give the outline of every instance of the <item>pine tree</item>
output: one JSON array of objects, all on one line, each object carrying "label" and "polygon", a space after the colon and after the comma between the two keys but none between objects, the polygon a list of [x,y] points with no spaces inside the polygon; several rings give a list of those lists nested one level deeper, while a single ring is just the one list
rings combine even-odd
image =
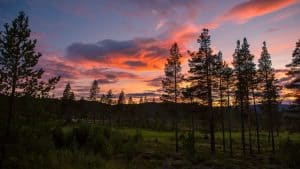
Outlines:
[{"label": "pine tree", "polygon": [[144,103],[143,98],[144,97],[140,97],[139,102],[139,104],[143,104]]},{"label": "pine tree", "polygon": [[101,103],[106,103],[106,98],[105,94],[102,94],[100,100]]},{"label": "pine tree", "polygon": [[165,77],[162,81],[162,86],[164,94],[161,96],[161,100],[171,102],[175,102],[176,104],[179,97],[180,92],[179,84],[182,82],[183,78],[182,74],[181,73],[181,66],[180,59],[182,56],[180,53],[177,43],[174,43],[171,48],[170,51],[170,55],[167,59],[167,63],[165,65],[165,70],[164,68],[165,73]]},{"label": "pine tree", "polygon": [[252,104],[255,117],[256,133],[256,140],[257,150],[259,154],[260,152],[260,141],[259,124],[259,120],[258,115],[256,102],[256,98],[259,93],[258,92],[258,88],[259,78],[257,76],[257,71],[255,70],[252,75],[250,80],[251,84],[251,91],[250,91],[252,95]]},{"label": "pine tree", "polygon": [[224,117],[223,106],[224,98],[224,94],[226,87],[224,82],[225,80],[225,62],[223,61],[222,54],[220,51],[217,55],[216,60],[216,70],[217,76],[219,83],[218,82],[219,94],[219,109],[221,116],[222,135],[222,139],[223,151],[224,152],[226,151],[225,140],[225,134]]},{"label": "pine tree", "polygon": [[291,108],[289,108],[291,112],[295,112],[295,113],[300,111],[300,39],[297,43],[296,41],[296,46],[293,52],[292,57],[292,63],[291,63],[285,66],[289,68],[290,68],[287,74],[288,76],[292,77],[293,80],[292,81],[287,87],[295,91],[296,96],[295,94],[296,99],[290,107]]},{"label": "pine tree", "polygon": [[216,55],[212,55],[212,50],[210,46],[210,36],[208,33],[208,29],[204,29],[200,36],[198,40],[200,47],[198,52],[189,52],[191,58],[189,61],[189,66],[190,68],[189,73],[192,75],[188,78],[191,83],[191,87],[195,90],[193,92],[197,98],[201,99],[203,103],[207,105],[210,113],[210,121],[209,119],[210,127],[210,132],[211,152],[214,153],[215,151],[215,124],[213,106],[212,104],[213,102],[212,96],[213,88],[216,82],[214,77],[216,77],[216,71],[215,73],[216,65]]},{"label": "pine tree", "polygon": [[123,90],[122,90],[119,95],[118,101],[117,104],[125,104],[125,100],[126,102],[125,98],[125,94]]},{"label": "pine tree", "polygon": [[113,100],[112,101],[113,95],[111,88],[107,93],[106,97],[105,101],[106,99],[106,104],[112,104]]},{"label": "pine tree", "polygon": [[232,138],[232,126],[231,121],[232,117],[231,116],[231,112],[230,99],[232,94],[233,82],[234,80],[232,74],[233,76],[233,72],[232,68],[229,67],[228,64],[225,63],[224,65],[223,72],[223,76],[225,84],[227,100],[227,113],[229,117],[228,118],[229,120],[228,125],[229,133],[229,141],[230,155],[233,156]]},{"label": "pine tree", "polygon": [[254,56],[250,53],[249,46],[250,46],[248,43],[246,38],[244,38],[242,46],[240,46],[240,41],[237,41],[237,46],[235,50],[235,52],[233,56],[234,74],[236,79],[236,97],[238,101],[239,108],[241,116],[241,139],[243,150],[244,155],[246,151],[245,142],[245,112],[249,113],[248,114],[249,143],[249,147],[250,153],[252,153],[251,122],[250,106],[249,101],[251,85],[252,85],[251,81],[248,80],[251,79],[251,78],[255,69],[255,65],[253,61]]},{"label": "pine tree", "polygon": [[132,96],[129,96],[128,100],[128,104],[134,104],[134,102]]},{"label": "pine tree", "polygon": [[269,124],[269,128],[271,132],[272,146],[272,151],[275,152],[274,129],[274,117],[276,112],[277,114],[278,103],[279,105],[278,99],[279,95],[278,92],[278,88],[275,84],[276,81],[275,76],[275,71],[272,67],[271,57],[267,49],[265,41],[263,44],[261,56],[259,60],[258,70],[258,74],[260,81],[262,89],[262,108],[264,111],[264,113],[268,114]]},{"label": "pine tree", "polygon": [[90,91],[90,95],[89,99],[92,101],[96,101],[97,99],[98,94],[100,89],[99,90],[98,81],[96,80],[94,80],[91,87]]},{"label": "pine tree", "polygon": [[[178,100],[180,93],[180,89],[179,85],[183,80],[183,76],[181,73],[181,64],[180,59],[182,56],[180,53],[177,43],[174,43],[171,48],[170,51],[170,55],[167,59],[167,63],[165,65],[165,70],[164,68],[165,73],[165,77],[162,81],[163,89],[164,93],[161,97],[162,100],[168,102],[173,102],[176,104]],[[176,143],[175,145],[176,153],[178,150],[178,128],[177,109],[175,109],[175,139]]]},{"label": "pine tree", "polygon": [[63,93],[62,100],[74,100],[75,98],[75,96],[73,92],[72,91],[70,83],[66,83],[68,84],[66,85],[64,90]]},{"label": "pine tree", "polygon": [[[0,32],[0,93],[10,96],[9,103],[9,110],[7,116],[5,134],[4,138],[8,138],[10,134],[10,129],[12,125],[13,117],[15,114],[15,97],[18,96],[45,97],[49,97],[49,92],[54,89],[60,77],[55,77],[48,80],[48,82],[40,81],[45,70],[36,68],[40,57],[42,56],[41,53],[36,52],[35,49],[37,41],[36,39],[32,40],[30,37],[31,31],[29,27],[29,20],[24,12],[20,12],[18,16],[10,24],[6,23],[4,26],[4,30]],[[5,151],[3,147],[6,143],[6,139],[1,146],[1,150],[0,159],[4,159],[3,158]],[[2,164],[0,160],[0,169]]]}]

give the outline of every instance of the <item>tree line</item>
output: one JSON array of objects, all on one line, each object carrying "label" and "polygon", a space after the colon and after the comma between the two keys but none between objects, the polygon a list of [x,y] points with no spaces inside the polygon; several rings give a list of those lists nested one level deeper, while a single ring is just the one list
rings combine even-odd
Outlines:
[{"label": "tree line", "polygon": [[[275,70],[272,66],[272,60],[265,41],[263,43],[260,57],[257,64],[254,63],[254,57],[249,48],[250,45],[245,37],[242,42],[238,40],[232,56],[233,57],[232,68],[227,62],[223,60],[222,51],[216,52],[212,50],[210,37],[208,29],[204,29],[197,40],[199,44],[199,50],[194,52],[188,51],[190,58],[188,61],[189,65],[189,71],[187,77],[182,77],[180,59],[182,55],[179,50],[177,43],[173,44],[170,50],[170,54],[165,65],[165,76],[162,82],[163,94],[161,98],[164,101],[177,103],[179,99],[197,103],[207,106],[210,116],[209,120],[211,152],[215,153],[215,114],[217,110],[221,114],[222,132],[222,141],[223,151],[226,151],[225,141],[224,116],[225,112],[230,114],[233,109],[240,114],[241,130],[241,140],[243,153],[246,154],[246,132],[248,135],[248,150],[251,155],[253,152],[252,138],[253,136],[253,126],[255,130],[257,152],[261,152],[260,143],[260,122],[258,118],[257,104],[267,116],[268,131],[271,136],[272,151],[275,152],[274,130],[276,123],[275,118],[279,113],[279,106],[281,102],[279,95],[281,88],[278,84],[275,75]],[[292,111],[299,111],[299,98],[300,48],[300,40],[299,40],[293,53],[292,58],[292,63],[287,65],[289,69],[287,75],[292,76],[292,82],[288,87],[292,88],[296,91],[295,94],[296,99],[291,107]],[[229,117],[229,123],[230,151],[232,155],[231,122]],[[177,134],[178,132],[176,127],[175,131],[176,143],[176,152],[178,139]],[[189,85],[184,86],[182,82]],[[255,122],[255,126],[251,125]]]}]

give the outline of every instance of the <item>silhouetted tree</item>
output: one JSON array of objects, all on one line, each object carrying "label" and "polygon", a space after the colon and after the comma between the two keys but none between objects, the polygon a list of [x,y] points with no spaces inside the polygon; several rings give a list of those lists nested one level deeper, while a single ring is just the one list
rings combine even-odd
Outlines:
[{"label": "silhouetted tree", "polygon": [[[180,94],[180,90],[179,85],[182,81],[183,80],[183,76],[181,73],[181,64],[180,59],[182,56],[180,53],[177,43],[174,43],[171,48],[170,51],[170,55],[167,59],[167,63],[165,65],[165,76],[162,81],[163,88],[164,94],[160,98],[164,101],[177,103],[177,100]],[[178,128],[177,109],[175,109],[175,133],[176,149],[176,153],[178,150]]]},{"label": "silhouetted tree", "polygon": [[252,104],[255,117],[256,134],[256,138],[257,150],[259,154],[260,152],[260,143],[259,122],[258,113],[257,111],[256,98],[259,93],[258,90],[259,78],[257,76],[257,72],[256,70],[252,72],[252,74],[251,79],[249,79],[251,83],[251,91],[250,91],[252,95]]},{"label": "silhouetted tree", "polygon": [[278,92],[278,88],[275,84],[276,81],[275,76],[275,71],[272,67],[271,57],[267,49],[265,41],[263,44],[261,56],[259,60],[258,71],[258,75],[260,78],[260,82],[262,85],[262,107],[265,113],[268,114],[269,124],[269,128],[271,132],[272,146],[272,151],[275,152],[274,130],[274,117],[278,110],[278,99],[279,95]]},{"label": "silhouetted tree", "polygon": [[[0,85],[1,93],[5,94],[10,96],[9,103],[9,111],[7,116],[5,134],[4,138],[6,139],[9,137],[12,120],[12,118],[15,114],[15,97],[21,95],[25,96],[42,97],[49,97],[49,91],[53,90],[58,81],[59,81],[60,77],[55,77],[50,79],[46,82],[40,80],[44,72],[42,68],[38,69],[36,65],[38,64],[39,58],[43,55],[35,51],[37,41],[36,39],[32,40],[30,37],[31,31],[29,27],[28,18],[24,12],[20,12],[17,18],[14,19],[11,24],[6,23],[4,26],[4,30],[0,32]],[[1,150],[0,159],[4,158],[6,140],[3,140],[3,144],[1,146]],[[2,166],[2,160],[0,162],[0,169]]]},{"label": "silhouetted tree", "polygon": [[98,85],[98,81],[96,80],[94,80],[91,87],[90,92],[89,100],[90,99],[92,101],[96,101],[98,96],[99,90],[100,90]]},{"label": "silhouetted tree", "polygon": [[228,116],[229,122],[228,120],[229,130],[229,141],[230,155],[233,156],[232,139],[232,124],[231,120],[232,118],[231,112],[230,99],[232,95],[233,84],[234,80],[232,74],[233,76],[233,72],[232,68],[229,67],[228,64],[225,63],[224,65],[223,72],[223,76],[225,83],[227,99],[227,111],[229,118]]},{"label": "silhouetted tree", "polygon": [[111,89],[107,92],[105,100],[106,104],[112,104],[113,99],[112,101],[113,95],[112,90]]},{"label": "silhouetted tree", "polygon": [[251,154],[252,152],[251,131],[251,121],[250,119],[251,117],[249,109],[249,95],[249,91],[251,87],[252,82],[248,80],[253,76],[253,71],[255,71],[255,65],[253,61],[254,56],[250,53],[249,46],[249,45],[246,38],[244,38],[242,46],[240,46],[240,41],[237,41],[237,46],[235,50],[233,57],[234,73],[236,77],[236,95],[238,102],[239,108],[241,115],[241,139],[243,150],[244,155],[245,153],[245,120],[245,112],[248,112],[249,137],[249,148]]},{"label": "silhouetted tree", "polygon": [[66,83],[68,84],[65,86],[64,92],[63,90],[63,95],[61,99],[64,100],[74,100],[75,98],[74,92],[72,91],[70,83]]},{"label": "silhouetted tree", "polygon": [[143,101],[143,97],[140,97],[139,102],[139,104],[141,104],[145,101]]},{"label": "silhouetted tree", "polygon": [[134,102],[132,96],[129,96],[128,100],[128,104],[134,104]]},{"label": "silhouetted tree", "polygon": [[178,98],[180,94],[180,90],[179,85],[182,81],[183,80],[183,76],[181,73],[181,64],[180,59],[182,56],[180,53],[177,43],[174,43],[171,48],[170,51],[170,55],[167,59],[167,63],[165,65],[165,70],[164,68],[165,74],[165,76],[162,81],[162,86],[164,94],[160,98],[164,101],[173,102],[177,103]]},{"label": "silhouetted tree", "polygon": [[223,61],[222,54],[220,51],[217,55],[216,60],[216,65],[217,71],[216,69],[217,75],[217,77],[219,81],[218,85],[219,91],[219,108],[221,116],[222,135],[222,139],[223,151],[224,152],[226,151],[225,140],[225,134],[224,117],[223,105],[224,99],[224,94],[226,87],[224,82],[225,80],[225,72],[226,74],[224,67],[225,69],[225,62]]},{"label": "silhouetted tree", "polygon": [[287,85],[287,87],[295,91],[294,93],[295,93],[296,100],[291,104],[290,108],[289,108],[291,112],[295,112],[295,113],[300,111],[300,39],[297,43],[296,41],[296,46],[293,52],[292,57],[292,63],[291,63],[285,66],[290,69],[289,70],[287,74],[288,76],[292,77],[292,79],[291,83]]},{"label": "silhouetted tree", "polygon": [[144,99],[144,103],[147,103],[148,101],[147,95],[146,97],[145,95],[143,101]]},{"label": "silhouetted tree", "polygon": [[126,100],[125,95],[125,94],[123,90],[122,90],[119,95],[118,101],[117,104],[125,104],[125,100],[126,102],[125,98]]},{"label": "silhouetted tree", "polygon": [[100,100],[101,103],[106,103],[106,98],[105,94],[102,94]]},{"label": "silhouetted tree", "polygon": [[213,100],[212,98],[213,86],[215,82],[214,78],[216,74],[215,70],[216,68],[215,60],[216,62],[216,55],[213,54],[210,45],[210,36],[208,33],[208,29],[204,29],[200,36],[198,40],[200,47],[198,52],[189,52],[191,58],[189,61],[189,65],[190,69],[189,72],[191,75],[189,78],[191,85],[192,89],[194,89],[193,93],[206,104],[208,105],[208,109],[210,114],[210,121],[209,119],[210,127],[210,132],[211,152],[214,153],[215,151],[215,127],[213,105],[212,106]]}]

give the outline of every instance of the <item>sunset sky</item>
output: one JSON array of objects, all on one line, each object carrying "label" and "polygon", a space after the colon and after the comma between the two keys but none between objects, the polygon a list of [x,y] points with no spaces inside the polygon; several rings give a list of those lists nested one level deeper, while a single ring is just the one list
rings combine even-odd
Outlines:
[{"label": "sunset sky", "polygon": [[177,42],[183,55],[183,73],[187,73],[188,68],[187,63],[189,56],[186,50],[198,50],[197,39],[203,28],[210,28],[212,47],[215,53],[221,50],[226,61],[231,62],[233,53],[237,40],[247,36],[251,51],[255,56],[256,63],[260,55],[262,42],[266,41],[275,68],[282,72],[285,67],[291,60],[292,51],[294,50],[296,41],[300,38],[300,2],[296,0],[96,0],[92,1],[66,0],[0,0],[0,23],[2,31],[4,23],[9,22],[17,16],[19,11],[23,11],[29,16],[30,26],[32,30],[32,37],[38,40],[37,50],[43,54],[39,64],[46,71],[45,78],[58,75],[62,77],[55,91],[56,97],[60,96],[66,83],[70,82],[77,97],[88,95],[91,84],[94,79],[98,80],[100,84],[100,92],[105,93],[111,88],[115,94],[123,90],[128,94],[135,96],[147,95],[151,97],[161,87],[161,78],[165,61],[172,43]]}]

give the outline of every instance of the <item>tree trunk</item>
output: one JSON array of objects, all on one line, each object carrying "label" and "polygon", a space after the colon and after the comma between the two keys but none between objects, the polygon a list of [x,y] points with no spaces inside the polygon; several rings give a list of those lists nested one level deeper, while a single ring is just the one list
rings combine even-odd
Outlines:
[{"label": "tree trunk", "polygon": [[210,125],[210,137],[211,151],[214,155],[215,151],[215,134],[214,117],[214,113],[212,105],[212,91],[211,76],[209,72],[211,71],[210,68],[210,59],[207,55],[207,53],[206,52],[207,67],[206,74],[206,78],[208,91],[207,95],[209,111],[210,115],[210,121],[209,119]]},{"label": "tree trunk", "polygon": [[193,144],[192,142],[193,146],[193,152],[195,152],[195,132],[194,119],[194,111],[192,111],[192,137],[193,141],[192,139]]},{"label": "tree trunk", "polygon": [[223,104],[223,92],[221,88],[222,86],[222,81],[220,76],[220,84],[219,82],[220,88],[220,110],[221,116],[222,134],[222,138],[223,152],[227,151],[226,150],[225,143],[225,134],[224,119]]},{"label": "tree trunk", "polygon": [[252,148],[252,138],[251,123],[251,116],[250,111],[249,109],[248,116],[248,132],[249,136],[248,134],[249,146],[249,153],[252,154],[253,153]]},{"label": "tree trunk", "polygon": [[227,80],[227,111],[229,118],[229,142],[230,150],[230,154],[231,158],[233,156],[232,141],[232,132],[231,119],[231,115],[230,104],[230,100],[229,85],[229,80]]},{"label": "tree trunk", "polygon": [[240,105],[241,121],[241,139],[243,152],[244,156],[246,152],[245,143],[245,135],[244,120],[244,107],[243,105],[244,103],[242,98],[240,101]]},{"label": "tree trunk", "polygon": [[256,128],[256,134],[257,150],[259,154],[260,152],[260,139],[259,128],[258,115],[256,107],[256,103],[255,98],[254,88],[252,88],[253,102],[255,116]]}]

